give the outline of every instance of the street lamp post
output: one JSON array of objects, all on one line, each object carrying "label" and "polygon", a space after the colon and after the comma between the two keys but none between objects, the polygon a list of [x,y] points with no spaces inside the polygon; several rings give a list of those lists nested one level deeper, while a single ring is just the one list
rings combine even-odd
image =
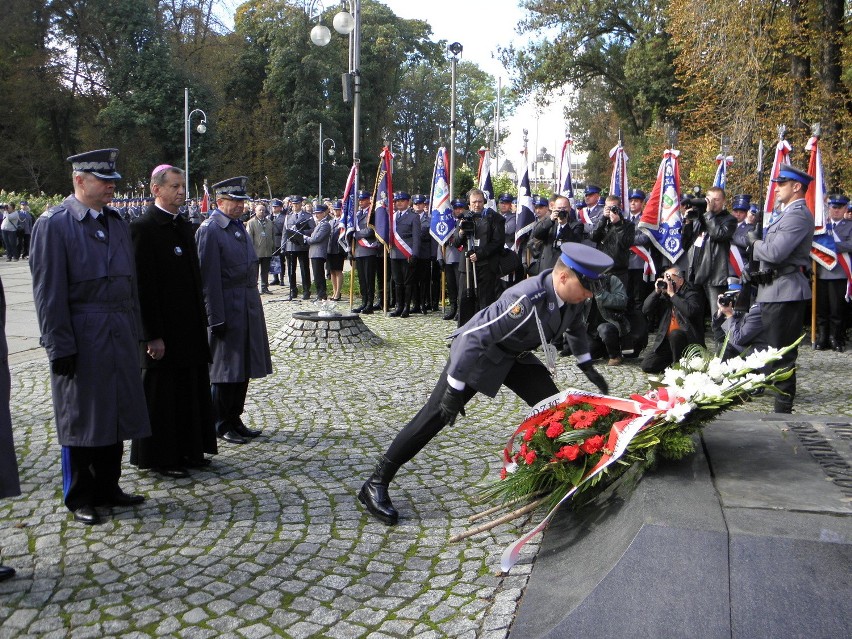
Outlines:
[{"label": "street lamp post", "polygon": [[189,153],[191,134],[191,117],[197,113],[201,115],[202,119],[196,129],[198,133],[203,134],[207,131],[207,117],[205,112],[199,108],[189,111],[189,89],[185,86],[185,107],[184,111],[185,141],[184,147],[185,153],[185,163],[184,168],[187,194],[190,188]]},{"label": "street lamp post", "polygon": [[450,124],[450,145],[449,190],[451,198],[455,196],[454,190],[455,172],[455,144],[457,123],[456,120],[456,73],[458,60],[463,50],[463,46],[458,42],[454,42],[447,47],[451,55],[451,101]]},{"label": "street lamp post", "polygon": [[[492,117],[491,126],[493,130],[493,154],[498,173],[499,171],[499,148],[500,126],[500,113],[501,79],[498,77],[497,101],[493,104],[487,100],[482,100],[476,104],[473,110],[474,114],[479,113],[480,105],[487,104],[491,104],[492,108]],[[482,117],[477,116],[473,123],[479,128],[484,128],[487,124]]]},{"label": "street lamp post", "polygon": [[318,198],[321,203],[322,201],[322,169],[324,162],[324,146],[326,142],[331,142],[331,148],[329,148],[328,153],[332,159],[333,165],[336,152],[336,142],[331,138],[323,138],[322,127],[322,123],[319,124],[319,137],[320,141],[319,148],[319,161]]},{"label": "street lamp post", "polygon": [[[333,18],[333,27],[340,35],[349,35],[349,66],[348,71],[343,77],[344,97],[346,101],[350,87],[353,107],[353,161],[356,165],[360,165],[360,149],[361,83],[360,60],[361,38],[361,5],[360,0],[341,0],[341,6],[348,3],[349,11],[341,9]],[[316,24],[311,32],[311,41],[317,46],[326,46],[330,41],[330,31],[323,24]],[[318,4],[322,4],[321,0],[312,0],[308,9],[309,16],[314,16]],[[351,193],[357,194],[359,187],[359,170],[356,170]]]}]

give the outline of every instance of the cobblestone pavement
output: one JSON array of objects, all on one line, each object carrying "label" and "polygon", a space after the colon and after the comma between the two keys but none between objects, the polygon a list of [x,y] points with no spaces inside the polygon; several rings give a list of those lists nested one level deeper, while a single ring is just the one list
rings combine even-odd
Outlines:
[{"label": "cobblestone pavement", "polygon": [[[453,545],[447,540],[467,527],[467,516],[488,506],[475,502],[476,487],[497,477],[500,449],[525,408],[515,396],[502,390],[495,400],[479,397],[455,426],[444,431],[399,474],[391,492],[402,516],[399,526],[387,527],[364,515],[354,496],[390,439],[426,398],[448,353],[442,339],[452,327],[434,314],[404,319],[372,315],[363,320],[385,343],[370,349],[298,353],[282,347],[273,349],[274,376],[250,383],[247,426],[264,429],[264,435],[246,446],[223,445],[212,466],[185,479],[168,480],[124,464],[123,488],[147,495],[142,507],[115,510],[109,523],[91,528],[73,522],[61,503],[59,449],[55,441],[47,364],[43,356],[13,365],[12,411],[24,496],[0,501],[0,546],[3,564],[17,568],[17,578],[0,584],[0,637],[229,637],[255,639],[269,636],[350,638],[449,637],[504,639],[529,575],[537,546],[532,544],[508,577],[498,576],[500,553],[529,522],[522,521]],[[814,415],[851,415],[849,353],[813,352],[802,350],[797,412]],[[648,388],[636,362],[618,367],[599,366],[617,395]],[[272,344],[293,311],[306,309],[307,303],[285,302],[277,286],[273,297],[263,298]],[[573,364],[559,360],[560,386],[588,386]],[[758,412],[771,406],[769,398],[759,398],[747,408]]]}]

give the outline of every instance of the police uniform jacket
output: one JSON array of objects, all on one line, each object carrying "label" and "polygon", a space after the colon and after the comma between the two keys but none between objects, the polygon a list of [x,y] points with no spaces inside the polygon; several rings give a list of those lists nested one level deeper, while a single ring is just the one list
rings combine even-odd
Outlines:
[{"label": "police uniform jacket", "polygon": [[32,274],[34,298],[43,345],[50,360],[76,354],[76,368],[73,376],[50,375],[59,445],[67,446],[107,446],[126,440],[150,436],[150,429],[139,365],[139,343],[142,337],[135,267],[129,229],[116,210],[109,207],[103,209],[108,229],[90,215],[87,208],[72,195],[40,217],[34,225],[29,263]]},{"label": "police uniform jacket", "polygon": [[276,248],[275,241],[273,223],[268,216],[262,219],[254,215],[249,220],[246,226],[246,229],[253,244],[257,257],[271,257]]},{"label": "police uniform jacket", "polygon": [[517,216],[515,212],[511,212],[504,216],[505,223],[504,224],[505,240],[504,244],[506,248],[514,248],[515,236],[517,225]]},{"label": "police uniform jacket", "polygon": [[431,225],[431,216],[430,212],[424,210],[420,217],[421,228],[420,235],[421,245],[418,255],[420,259],[429,260],[432,253],[432,244],[433,240],[430,233]]},{"label": "police uniform jacket", "polygon": [[736,230],[737,221],[731,214],[724,210],[716,214],[705,212],[702,219],[703,237],[694,239],[693,245],[692,276],[689,280],[699,285],[726,286],[729,273],[729,262],[730,244]]},{"label": "police uniform jacket", "polygon": [[[420,238],[421,228],[419,215],[410,208],[400,212],[394,211],[394,234],[400,238],[411,250],[411,256],[415,257],[419,257],[420,247],[421,243]],[[396,246],[392,241],[390,249],[390,259],[395,259],[402,260],[407,258]]]},{"label": "police uniform jacket", "polygon": [[457,264],[462,263],[464,252],[458,248],[452,245],[450,241],[447,241],[444,245],[443,257],[440,245],[437,252],[437,257],[440,262],[448,264]]},{"label": "police uniform jacket", "polygon": [[330,228],[330,232],[327,244],[327,255],[334,255],[345,251],[344,250],[340,243],[340,231],[343,226],[343,221],[333,217],[328,218]]},{"label": "police uniform jacket", "polygon": [[357,210],[355,221],[355,229],[353,235],[355,242],[355,257],[369,257],[378,255],[378,244],[374,230],[368,227],[369,209],[365,208]]},{"label": "police uniform jacket", "polygon": [[[192,224],[179,215],[176,219],[153,204],[145,213],[129,225],[138,276],[138,287],[142,326],[142,369],[171,369],[191,367],[211,362],[206,329],[207,323],[202,291],[202,281],[195,244]],[[145,356],[146,342],[157,338],[164,339],[166,355],[157,360]]]},{"label": "police uniform jacket", "polygon": [[803,197],[789,204],[778,218],[765,228],[765,239],[756,241],[753,248],[753,257],[760,261],[760,270],[774,270],[776,274],[771,284],[760,285],[758,289],[757,302],[778,302],[807,300],[811,298],[811,285],[803,271],[810,265],[810,252],[814,228],[813,216],[807,207]]},{"label": "police uniform jacket", "polygon": [[212,357],[210,372],[210,383],[235,383],[266,376],[272,372],[271,360],[266,325],[260,297],[257,287],[258,259],[241,222],[230,219],[218,210],[214,210],[209,219],[203,222],[196,235],[197,247],[202,274],[203,290],[208,327],[226,323],[225,335],[218,337],[209,332],[209,341]]},{"label": "police uniform jacket", "polygon": [[590,221],[590,223],[583,223],[584,231],[584,235],[587,239],[583,242],[594,247],[595,242],[589,239],[593,231],[595,226],[601,217],[604,209],[605,202],[603,198],[600,198],[597,204],[592,207],[585,207],[587,217]]},{"label": "police uniform jacket", "polygon": [[273,223],[275,246],[277,248],[282,246],[282,240],[284,227],[286,222],[287,215],[282,208],[282,211],[273,217]]},{"label": "police uniform jacket", "polygon": [[704,345],[704,322],[703,311],[704,295],[702,290],[684,281],[683,286],[670,298],[666,295],[659,295],[656,290],[650,293],[643,304],[643,313],[647,316],[656,314],[659,318],[659,322],[654,342],[651,347],[650,352],[656,352],[665,341],[673,312],[681,330],[686,332],[689,343]]},{"label": "police uniform jacket", "polygon": [[764,335],[761,313],[759,304],[753,304],[747,313],[743,314],[736,313],[731,317],[724,320],[721,325],[722,330],[728,335],[729,343],[737,352],[741,352],[747,347],[752,346],[755,350],[765,349],[768,345]]},{"label": "police uniform jacket", "polygon": [[[303,210],[298,213],[290,213],[287,217],[285,224],[285,230],[297,231],[309,237],[315,226],[315,222],[312,215]],[[286,239],[286,232],[283,240],[286,252],[304,252],[308,251],[308,246],[303,242],[298,242],[291,239]]]},{"label": "police uniform jacket", "polygon": [[569,304],[562,313],[552,282],[550,269],[538,275],[524,280],[506,290],[497,301],[479,312],[454,332],[447,374],[490,397],[494,397],[514,364],[527,365],[541,364],[540,360],[529,352],[542,345],[536,319],[536,315],[541,323],[545,338],[549,342],[563,334],[572,351],[581,362],[589,359],[586,332],[583,320],[584,304]]},{"label": "police uniform jacket", "polygon": [[8,349],[5,330],[6,320],[6,306],[4,288],[0,280],[0,498],[16,496],[20,494],[18,467],[14,447],[10,408],[10,391],[11,383],[8,362]]},{"label": "police uniform jacket", "polygon": [[749,244],[748,235],[749,232],[754,230],[755,225],[743,221],[737,225],[730,243],[739,248],[745,257],[745,251]]},{"label": "police uniform jacket", "polygon": [[[634,236],[631,246],[650,248],[652,244],[650,240],[641,229],[639,229],[638,224],[641,219],[641,213],[631,217],[630,214],[626,212],[627,217],[634,225]],[[645,260],[635,253],[630,248],[628,256],[628,270],[644,270],[646,264]]]},{"label": "police uniform jacket", "polygon": [[331,226],[327,217],[316,224],[310,236],[305,240],[309,248],[309,259],[326,259],[327,255],[328,245],[329,238],[331,234]]},{"label": "police uniform jacket", "polygon": [[[833,222],[829,221],[826,225],[827,232],[832,233],[835,237],[835,249],[837,253],[849,253],[852,249],[852,221],[844,219],[837,222]],[[818,278],[826,280],[846,279],[846,273],[839,264],[835,263],[834,269],[829,270],[817,262],[817,270]]]}]

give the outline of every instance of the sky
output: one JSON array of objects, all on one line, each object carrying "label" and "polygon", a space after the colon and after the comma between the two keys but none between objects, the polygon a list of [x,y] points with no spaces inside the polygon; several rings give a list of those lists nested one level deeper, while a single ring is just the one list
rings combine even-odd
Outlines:
[{"label": "sky", "polygon": [[[517,33],[516,26],[524,17],[524,12],[519,6],[518,0],[473,1],[469,0],[431,0],[424,2],[409,0],[380,0],[398,16],[409,19],[414,18],[427,21],[431,25],[434,40],[444,39],[450,42],[460,42],[464,48],[461,58],[475,63],[496,78],[501,76],[503,87],[511,84],[510,75],[497,58],[498,46],[510,45],[523,46],[524,38]],[[501,130],[511,132],[502,146],[503,154],[511,159],[516,168],[523,148],[523,128],[529,129],[529,149],[545,147],[553,154],[557,146],[561,147],[565,131],[563,109],[566,99],[551,95],[551,105],[539,113],[533,104],[520,105],[512,119],[504,120],[501,116]]]}]

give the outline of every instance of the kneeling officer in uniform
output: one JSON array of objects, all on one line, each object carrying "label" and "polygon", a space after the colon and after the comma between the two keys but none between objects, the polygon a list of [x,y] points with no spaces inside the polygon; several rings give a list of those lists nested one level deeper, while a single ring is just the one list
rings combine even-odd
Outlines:
[{"label": "kneeling officer in uniform", "polygon": [[[592,366],[583,319],[584,301],[592,297],[591,283],[613,264],[612,258],[594,248],[578,243],[564,243],[555,266],[506,290],[497,301],[479,312],[453,333],[449,360],[426,404],[399,433],[359,492],[358,499],[373,516],[388,525],[397,524],[398,514],[389,497],[388,486],[400,467],[414,457],[444,426],[453,424],[459,413],[464,414],[464,405],[478,392],[493,398],[503,384],[531,406],[559,391],[550,372],[555,369],[556,349],[549,343],[563,335],[587,378],[603,393],[609,392],[607,382]],[[540,346],[545,352],[547,366],[530,352]]]}]

